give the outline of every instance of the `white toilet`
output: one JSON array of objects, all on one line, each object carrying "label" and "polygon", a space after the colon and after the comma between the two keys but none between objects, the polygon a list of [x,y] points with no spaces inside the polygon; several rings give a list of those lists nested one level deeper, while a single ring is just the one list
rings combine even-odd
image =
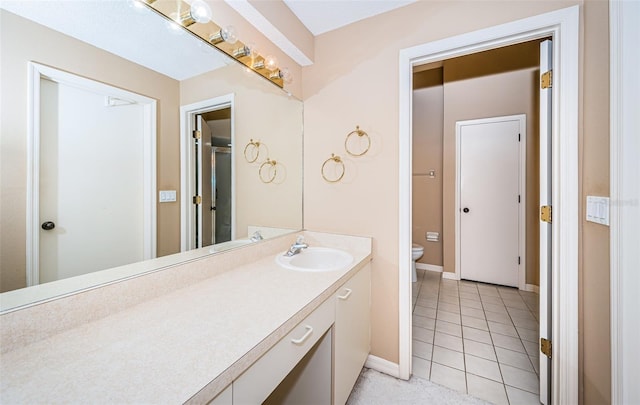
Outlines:
[{"label": "white toilet", "polygon": [[416,282],[417,280],[416,264],[416,260],[420,259],[423,256],[424,252],[424,247],[418,244],[413,243],[412,246],[412,282]]}]

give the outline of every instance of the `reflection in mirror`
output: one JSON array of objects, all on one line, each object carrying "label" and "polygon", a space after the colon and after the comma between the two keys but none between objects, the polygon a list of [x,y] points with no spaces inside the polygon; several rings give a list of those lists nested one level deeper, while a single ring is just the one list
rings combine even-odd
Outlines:
[{"label": "reflection in mirror", "polygon": [[[59,1],[39,2],[2,1],[0,12],[1,114],[0,253],[0,312],[198,258],[210,253],[241,246],[302,227],[302,103],[263,78],[256,75],[187,34],[169,30],[164,19],[148,9],[134,10],[127,1]],[[267,154],[254,163],[247,162],[241,153],[250,139],[259,139],[270,147]],[[278,181],[263,183],[257,173],[260,166],[268,157],[278,162]],[[120,128],[114,113],[130,117],[134,128]],[[189,143],[198,125],[202,133],[210,131],[199,143]],[[89,233],[72,236],[71,223],[85,226]],[[55,262],[60,267],[45,277],[39,271]],[[64,244],[66,261],[62,261],[57,249]],[[212,100],[232,100],[223,106]],[[79,103],[76,92],[88,97]],[[100,258],[102,264],[85,262]],[[58,212],[64,205],[70,214]],[[192,204],[198,195],[201,204]],[[61,26],[71,31],[64,35]],[[199,155],[192,153],[197,144]]]}]

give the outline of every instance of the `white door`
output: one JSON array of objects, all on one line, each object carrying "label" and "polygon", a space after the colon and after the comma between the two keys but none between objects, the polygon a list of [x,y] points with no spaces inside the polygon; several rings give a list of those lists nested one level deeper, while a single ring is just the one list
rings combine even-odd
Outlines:
[{"label": "white door", "polygon": [[[540,95],[540,193],[540,206],[551,206],[552,200],[551,140],[552,134],[552,93],[551,88],[540,88]],[[552,295],[551,274],[552,267],[551,262],[552,232],[551,223],[540,221],[540,305],[539,309],[540,319],[539,337],[551,341],[552,337],[551,322],[551,299]],[[550,397],[551,391],[551,359],[539,352],[540,366],[540,402],[546,405],[551,403]],[[553,50],[551,39],[541,42],[540,49],[540,73],[551,71]]]},{"label": "white door", "polygon": [[198,247],[202,247],[209,246],[215,243],[213,235],[215,212],[213,197],[212,180],[212,133],[209,126],[201,115],[197,115],[197,121],[196,125],[201,134],[201,138],[197,143],[198,156],[196,156],[196,162],[199,162],[197,171],[198,177],[197,181],[202,199],[197,211],[199,220],[198,219],[197,234],[196,238],[199,242]]},{"label": "white door", "polygon": [[144,256],[144,242],[143,109],[141,105],[118,99],[109,99],[106,95],[41,78],[40,106],[39,185],[39,283],[48,282],[143,260]]},{"label": "white door", "polygon": [[458,122],[456,127],[459,144],[459,242],[460,278],[465,279],[515,287],[519,285],[520,271],[520,185],[521,164],[520,139],[523,135],[524,123],[524,116],[513,116]]}]

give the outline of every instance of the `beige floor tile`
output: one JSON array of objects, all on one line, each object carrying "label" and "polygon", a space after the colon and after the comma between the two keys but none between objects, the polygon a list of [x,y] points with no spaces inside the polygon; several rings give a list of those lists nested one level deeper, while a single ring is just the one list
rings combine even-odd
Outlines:
[{"label": "beige floor tile", "polygon": [[497,361],[495,350],[494,346],[491,344],[483,343],[468,339],[464,338],[464,353],[467,354],[493,361]]},{"label": "beige floor tile", "polygon": [[501,304],[500,305],[496,304],[486,303],[488,304],[483,304],[484,310],[486,311],[499,313],[507,315],[508,314],[507,310],[505,306]]},{"label": "beige floor tile", "polygon": [[486,311],[485,314],[487,320],[501,323],[509,325],[513,324],[509,315],[505,313],[501,313]]},{"label": "beige floor tile", "polygon": [[479,309],[462,306],[461,311],[462,315],[465,315],[480,319],[485,319],[485,314],[483,310]]},{"label": "beige floor tile", "polygon": [[528,309],[524,309],[512,308],[507,307],[507,310],[510,316],[514,319],[531,320],[536,320]]},{"label": "beige floor tile", "polygon": [[439,310],[437,312],[437,319],[453,323],[460,324],[461,324],[461,319],[460,314],[453,313],[445,311]]},{"label": "beige floor tile", "polygon": [[480,301],[480,297],[478,293],[476,292],[469,292],[461,291],[459,295],[462,300],[462,298],[475,301]]},{"label": "beige floor tile", "polygon": [[457,324],[452,323],[440,320],[436,320],[436,332],[440,332],[460,337],[462,337],[462,333],[461,326]]},{"label": "beige floor tile", "polygon": [[435,320],[431,318],[424,317],[416,315],[413,315],[413,325],[415,326],[433,330],[435,329]]},{"label": "beige floor tile", "polygon": [[533,330],[519,327],[515,327],[522,341],[537,342],[539,338],[539,334],[538,330]]},{"label": "beige floor tile", "polygon": [[508,324],[500,323],[492,321],[487,321],[490,332],[499,333],[505,335],[520,338],[514,326]]},{"label": "beige floor tile", "polygon": [[538,358],[539,354],[539,344],[536,342],[521,341],[522,345],[523,343],[526,352],[529,356]]},{"label": "beige floor tile", "polygon": [[489,286],[481,285],[482,284],[478,285],[478,290],[481,296],[481,297],[486,296],[493,296],[500,297],[497,288]]},{"label": "beige floor tile", "polygon": [[412,331],[413,340],[414,339],[419,340],[428,343],[432,344],[433,343],[434,335],[434,330],[432,330],[415,326],[413,326]]},{"label": "beige floor tile", "polygon": [[427,380],[429,380],[430,377],[431,361],[420,358],[414,356],[412,359],[412,375]]},{"label": "beige floor tile", "polygon": [[525,349],[522,343],[519,338],[516,338],[508,336],[495,333],[491,333],[492,338],[494,346],[499,347],[505,348],[511,350],[517,351],[522,353],[526,353]]},{"label": "beige floor tile", "polygon": [[422,358],[426,360],[432,360],[433,345],[415,339],[414,338],[412,342],[413,348],[412,352],[414,356]]},{"label": "beige floor tile", "polygon": [[466,393],[466,377],[464,372],[459,370],[436,363],[432,363],[430,380],[435,383],[442,385],[462,393]]},{"label": "beige floor tile", "polygon": [[496,347],[495,349],[497,357],[499,363],[507,365],[531,372],[534,372],[533,364],[532,366],[529,356],[524,353],[514,351],[506,349],[500,347]]},{"label": "beige floor tile", "polygon": [[435,308],[429,308],[418,306],[416,306],[413,313],[416,315],[422,316],[435,319],[436,317],[436,312],[437,312]]},{"label": "beige floor tile", "polygon": [[487,344],[492,344],[491,336],[490,336],[489,332],[465,326],[462,326],[464,339],[468,339]]},{"label": "beige floor tile", "polygon": [[535,394],[539,392],[539,378],[535,373],[526,371],[507,365],[501,364],[500,367],[504,379],[505,385],[507,385],[521,389]]},{"label": "beige floor tile", "polygon": [[464,371],[465,369],[465,365],[463,353],[445,348],[444,347],[434,346],[433,351],[433,355],[431,359],[433,363],[436,363]]},{"label": "beige floor tile", "polygon": [[446,303],[455,304],[459,304],[459,298],[456,296],[445,295],[441,295],[438,300],[440,304],[441,303]]},{"label": "beige floor tile", "polygon": [[497,362],[492,361],[467,354],[464,355],[465,361],[466,372],[473,374],[496,381],[502,384],[502,376]]},{"label": "beige floor tile", "polygon": [[487,324],[487,322],[483,319],[472,317],[466,315],[462,315],[462,325],[479,329],[487,331],[489,331]]},{"label": "beige floor tile", "polygon": [[440,310],[457,314],[460,314],[460,306],[457,304],[443,303],[439,303],[438,308],[439,312]]},{"label": "beige floor tile", "polygon": [[540,405],[539,394],[535,394],[524,391],[514,387],[506,386],[507,395],[511,405]]},{"label": "beige floor tile", "polygon": [[415,305],[430,308],[437,308],[438,303],[436,299],[426,299],[418,298]]},{"label": "beige floor tile", "polygon": [[484,295],[486,296],[481,296],[481,300],[483,303],[483,304],[487,303],[491,304],[504,305],[502,299],[498,296],[490,296]]},{"label": "beige floor tile", "polygon": [[468,394],[478,398],[483,399],[497,405],[509,405],[504,385],[500,383],[481,377],[467,373],[467,380]]},{"label": "beige floor tile", "polygon": [[530,356],[529,358],[533,366],[536,373],[537,374],[539,375],[540,373],[540,360],[539,358],[533,357]]},{"label": "beige floor tile", "polygon": [[539,328],[539,323],[535,318],[531,319],[527,319],[515,318],[512,317],[513,324],[517,327],[521,327],[523,328],[535,330]]},{"label": "beige floor tile", "polygon": [[434,345],[442,347],[459,352],[463,352],[462,338],[444,333],[436,332],[434,339]]},{"label": "beige floor tile", "polygon": [[465,298],[461,298],[460,301],[460,305],[466,307],[477,309],[482,309],[483,307],[481,301],[472,300]]},{"label": "beige floor tile", "polygon": [[507,299],[503,298],[503,302],[506,307],[511,308],[525,310],[529,310],[528,306],[526,304],[523,300],[519,299],[513,299],[515,300]]}]

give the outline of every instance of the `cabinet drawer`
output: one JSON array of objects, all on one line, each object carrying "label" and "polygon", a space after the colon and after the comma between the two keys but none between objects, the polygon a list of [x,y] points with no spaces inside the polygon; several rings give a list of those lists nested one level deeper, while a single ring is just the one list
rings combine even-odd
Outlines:
[{"label": "cabinet drawer", "polygon": [[335,303],[333,299],[328,299],[276,344],[237,379],[233,383],[233,401],[237,404],[258,404],[263,402],[304,356],[325,333],[330,328],[334,321]]}]

